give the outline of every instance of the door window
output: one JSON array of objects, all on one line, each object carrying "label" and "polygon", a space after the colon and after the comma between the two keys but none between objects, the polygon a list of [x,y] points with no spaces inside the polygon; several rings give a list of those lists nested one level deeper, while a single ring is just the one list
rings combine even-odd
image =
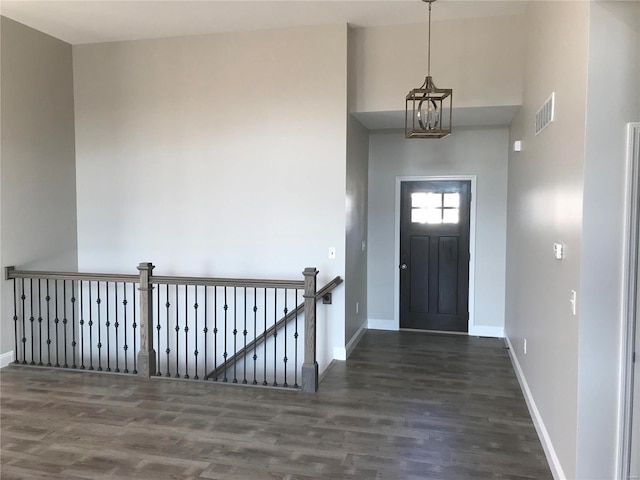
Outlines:
[{"label": "door window", "polygon": [[459,223],[460,194],[458,192],[452,193],[414,192],[411,195],[411,223],[442,224],[455,224]]}]

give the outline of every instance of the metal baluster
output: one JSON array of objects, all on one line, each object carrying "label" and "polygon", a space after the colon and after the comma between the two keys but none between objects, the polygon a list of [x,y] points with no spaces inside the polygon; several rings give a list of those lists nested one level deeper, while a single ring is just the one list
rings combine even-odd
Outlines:
[{"label": "metal baluster", "polygon": [[185,373],[183,378],[187,379],[189,378],[188,369],[188,330],[189,332],[188,323],[188,285],[185,285],[185,302],[184,300],[185,305],[184,310],[185,308],[185,324],[184,328],[185,338]]},{"label": "metal baluster", "polygon": [[175,301],[176,323],[175,329],[176,335],[176,371],[175,378],[180,378],[179,369],[179,329],[180,331],[179,322],[179,299],[178,301],[179,289],[177,284],[175,287]]},{"label": "metal baluster", "polygon": [[58,326],[59,322],[58,311],[59,311],[58,306],[58,280],[56,279],[54,284],[55,298],[55,317],[54,322],[55,326],[56,354],[56,362],[55,367],[60,367],[59,362],[59,333]]},{"label": "metal baluster", "polygon": [[72,305],[72,368],[77,368],[76,361],[76,348],[77,344],[76,340],[75,317],[76,319],[75,308],[76,299],[75,296],[75,283],[72,279],[71,283],[72,291],[71,303]]},{"label": "metal baluster", "polygon": [[198,287],[196,284],[194,287],[194,310],[195,332],[195,348],[194,352],[195,360],[195,367],[194,380],[199,379],[198,374],[198,353],[199,355],[198,348],[198,297],[197,295]]},{"label": "metal baluster", "polygon": [[110,325],[109,306],[109,281],[105,282],[106,292],[106,320],[105,324],[106,328],[106,340],[107,360],[107,364],[106,371],[109,372],[111,371],[110,364],[110,336],[109,329]]},{"label": "metal baluster", "polygon": [[136,330],[137,326],[136,319],[136,304],[137,304],[135,292],[135,283],[132,283],[132,304],[133,316],[132,320],[133,320],[132,326],[133,332],[133,355],[132,353],[133,361],[133,368],[132,373],[137,375],[137,343]]},{"label": "metal baluster", "polygon": [[118,315],[118,282],[114,282],[114,290],[115,288],[114,297],[114,308],[115,314],[114,312],[115,318],[114,324],[115,332],[115,359],[116,363],[114,372],[120,372],[119,365],[119,354],[118,349],[119,351],[118,330],[119,326]]},{"label": "metal baluster", "polygon": [[161,313],[161,307],[160,303],[161,299],[160,285],[156,288],[157,300],[157,307],[156,311],[157,319],[157,324],[156,328],[157,332],[157,369],[156,376],[162,376],[161,369],[161,358],[160,341],[161,325],[160,321]]},{"label": "metal baluster", "polygon": [[288,312],[287,303],[287,290],[285,287],[284,292],[284,304],[285,302],[284,315],[285,320],[284,323],[284,360],[283,358],[284,366],[284,379],[283,386],[288,388],[287,377],[287,364],[288,360],[287,353],[287,327],[288,321],[287,316]]},{"label": "metal baluster", "polygon": [[128,358],[127,353],[128,353],[127,330],[127,307],[128,303],[127,298],[127,285],[126,281],[123,285],[123,298],[122,305],[123,303],[124,337],[124,343],[123,347],[124,355],[124,368],[123,373],[129,373],[128,366]]},{"label": "metal baluster", "polygon": [[80,321],[79,319],[80,331],[81,349],[80,354],[81,360],[81,364],[80,368],[85,370],[84,359],[84,300],[84,285],[82,281],[79,282],[80,296]]},{"label": "metal baluster", "polygon": [[274,288],[274,330],[273,334],[274,342],[274,370],[273,374],[274,376],[273,386],[278,386],[277,379],[277,324],[277,316],[278,318],[277,309],[277,288]]},{"label": "metal baluster", "polygon": [[35,365],[34,356],[34,323],[35,319],[33,309],[33,279],[29,279],[30,287],[30,318],[31,340],[31,360],[30,365]]},{"label": "metal baluster", "polygon": [[18,301],[17,297],[16,278],[13,281],[13,292],[14,314],[13,318],[14,322],[14,337],[15,353],[16,351],[14,363],[19,363],[18,356],[19,349],[18,348],[18,326],[17,305]]},{"label": "metal baluster", "polygon": [[247,353],[246,349],[247,345],[247,332],[248,334],[247,327],[247,289],[248,288],[244,287],[244,325],[243,334],[244,338],[243,361],[243,384],[247,384],[246,371],[247,371],[246,362]]},{"label": "metal baluster", "polygon": [[224,371],[223,382],[228,382],[227,375],[227,362],[226,362],[228,354],[227,353],[227,312],[228,308],[227,301],[227,288],[228,287],[224,286],[224,343],[224,351],[223,355],[224,361]]},{"label": "metal baluster", "polygon": [[257,346],[257,337],[258,339],[257,330],[257,310],[258,312],[257,303],[257,288],[254,288],[254,304],[253,308],[254,318],[254,331],[253,360],[254,365],[253,371],[254,369],[253,378],[253,385],[257,385],[257,350],[256,352]]},{"label": "metal baluster", "polygon": [[89,323],[88,321],[89,329],[89,334],[90,356],[89,361],[90,363],[89,370],[94,370],[93,363],[93,338],[92,333],[93,319],[92,321],[93,315],[93,310],[92,287],[92,281],[89,281]]},{"label": "metal baluster", "polygon": [[295,331],[294,335],[295,343],[294,341],[295,349],[295,358],[294,379],[294,388],[298,388],[298,381],[297,383],[298,374],[297,376],[298,370],[298,320],[298,291],[296,288],[295,293],[295,303],[296,307],[295,312]]},{"label": "metal baluster", "polygon": [[68,368],[67,359],[67,323],[66,292],[66,280],[63,280],[63,319],[64,343],[64,368]]},{"label": "metal baluster", "polygon": [[264,331],[263,336],[264,334],[263,359],[264,364],[263,367],[263,386],[269,385],[266,379],[267,371],[267,357],[266,359],[267,353],[267,290],[265,286],[264,291]]},{"label": "metal baluster", "polygon": [[98,336],[98,342],[97,346],[98,350],[98,366],[97,370],[102,372],[101,353],[102,344],[101,339],[101,311],[100,306],[101,302],[100,295],[100,283],[98,280],[97,285],[97,298],[96,302],[97,306],[97,314]]},{"label": "metal baluster", "polygon": [[218,381],[217,370],[217,335],[218,331],[217,324],[217,286],[213,286],[214,296],[214,306],[213,310],[214,318],[214,330],[213,328],[214,336],[213,340],[214,350],[214,370],[213,368],[214,376],[214,381]]},{"label": "metal baluster", "polygon": [[39,335],[39,360],[38,365],[41,366],[43,365],[42,358],[42,324],[43,320],[42,315],[42,308],[41,283],[41,279],[38,279],[38,313]]},{"label": "metal baluster", "polygon": [[46,281],[46,298],[45,296],[46,304],[47,326],[47,342],[48,359],[47,366],[51,367],[51,349],[50,344],[51,346],[50,329],[50,301],[51,299],[49,293],[49,278]]},{"label": "metal baluster", "polygon": [[236,359],[237,351],[237,287],[234,286],[233,294],[234,296],[234,328],[233,333],[234,353],[233,374],[233,383],[237,383],[237,357]]},{"label": "metal baluster", "polygon": [[27,364],[26,357],[26,342],[27,340],[25,336],[26,332],[25,323],[25,302],[26,298],[25,291],[25,286],[24,277],[21,280],[21,295],[20,297],[22,305],[21,318],[22,316],[22,335],[21,339],[22,347],[22,364]]},{"label": "metal baluster", "polygon": [[203,331],[204,341],[204,357],[205,375],[204,380],[208,379],[207,375],[208,361],[207,347],[208,319],[208,302],[207,287],[205,284],[204,289],[204,327]]},{"label": "metal baluster", "polygon": [[166,318],[167,326],[166,333],[167,331],[166,338],[166,343],[167,347],[165,352],[167,357],[167,370],[166,377],[170,377],[170,351],[171,353],[170,344],[170,333],[169,324],[170,312],[169,291],[169,286],[167,283],[166,288],[166,300],[165,304],[166,310]]}]

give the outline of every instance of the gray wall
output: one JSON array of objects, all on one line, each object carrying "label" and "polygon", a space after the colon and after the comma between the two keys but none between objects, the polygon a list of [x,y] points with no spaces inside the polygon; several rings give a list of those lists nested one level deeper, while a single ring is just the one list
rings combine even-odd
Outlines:
[{"label": "gray wall", "polygon": [[[74,77],[76,116],[78,215],[78,253],[80,269],[130,271],[141,261],[154,261],[157,273],[249,278],[300,278],[303,267],[317,266],[320,286],[337,275],[345,276],[345,212],[347,117],[347,25],[336,25],[74,46]],[[318,308],[318,361],[323,369],[334,356],[334,348],[344,349],[344,287],[333,292],[333,306]],[[328,260],[328,247],[337,248],[336,260]]]},{"label": "gray wall", "polygon": [[[624,223],[626,164],[626,123],[640,120],[640,2],[592,2],[590,10],[586,137],[582,239],[581,293],[580,306],[578,385],[577,478],[586,479],[614,478],[616,474],[620,380],[619,376],[621,346],[623,274],[624,258],[623,242],[625,234]],[[604,102],[602,95],[606,90],[607,94]]]},{"label": "gray wall", "polygon": [[[527,12],[526,54],[523,107],[511,126],[510,139],[523,141],[523,152],[510,154],[509,172],[507,290],[506,321],[507,334],[533,415],[556,477],[588,479],[616,478],[620,382],[621,320],[625,184],[625,123],[640,120],[640,45],[639,41],[640,5],[636,2],[531,2]],[[551,92],[556,92],[556,120],[536,138],[532,130],[535,113]],[[555,261],[552,251],[554,241],[565,244],[565,259]],[[571,289],[578,291],[578,315],[571,314],[569,301]],[[527,339],[527,354],[522,345]]]},{"label": "gray wall", "polygon": [[394,305],[394,276],[397,269],[397,253],[395,249],[395,198],[396,176],[477,175],[477,223],[475,251],[476,259],[475,282],[475,325],[481,334],[501,335],[504,324],[505,260],[506,224],[507,150],[508,132],[506,127],[487,128],[457,128],[450,137],[437,141],[405,140],[401,131],[370,133],[368,234],[369,246],[367,273],[368,283],[368,309],[369,325],[378,328],[396,328]]},{"label": "gray wall", "polygon": [[[368,175],[369,135],[367,130],[356,119],[349,115],[348,124],[347,147],[346,220],[345,318],[345,343],[349,343],[362,327],[366,328],[367,322],[367,249]],[[356,313],[356,302],[359,308]]]},{"label": "gray wall", "polygon": [[[70,45],[1,16],[1,139],[1,256],[2,266],[13,265],[19,268],[77,270],[77,255],[73,84],[72,69],[72,50]],[[12,299],[12,282],[2,280],[2,308],[0,326],[0,355],[13,350]]]}]

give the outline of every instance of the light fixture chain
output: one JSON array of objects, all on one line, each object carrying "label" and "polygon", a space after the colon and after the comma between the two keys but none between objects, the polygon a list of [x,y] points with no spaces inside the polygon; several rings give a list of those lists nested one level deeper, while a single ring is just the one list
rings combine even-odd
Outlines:
[{"label": "light fixture chain", "polygon": [[431,35],[431,11],[432,3],[430,0],[428,4],[429,5],[428,14],[428,75],[430,78],[430,65],[431,57],[430,53]]}]

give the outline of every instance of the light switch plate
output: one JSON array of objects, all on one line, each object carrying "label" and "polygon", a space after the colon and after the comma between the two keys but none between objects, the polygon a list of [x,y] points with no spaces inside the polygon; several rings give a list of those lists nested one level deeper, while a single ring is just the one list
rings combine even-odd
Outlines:
[{"label": "light switch plate", "polygon": [[564,245],[561,243],[554,243],[554,254],[555,258],[559,260],[563,259],[564,255]]}]

